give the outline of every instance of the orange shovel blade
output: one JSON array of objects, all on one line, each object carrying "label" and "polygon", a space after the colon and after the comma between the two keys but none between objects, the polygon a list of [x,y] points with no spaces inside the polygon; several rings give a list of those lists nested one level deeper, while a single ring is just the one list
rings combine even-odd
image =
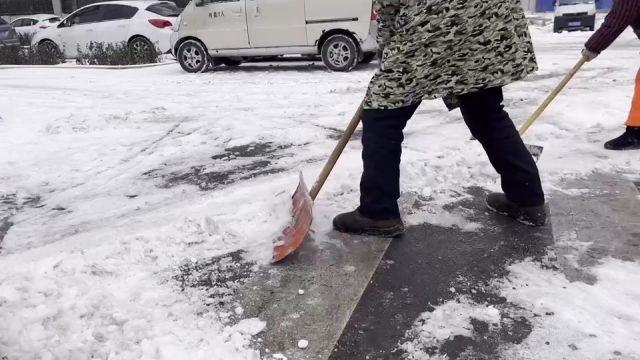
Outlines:
[{"label": "orange shovel blade", "polygon": [[300,182],[293,196],[292,216],[292,220],[288,227],[283,232],[274,248],[273,259],[274,264],[284,259],[301,246],[310,230],[313,217],[313,201],[310,196],[309,191],[305,183],[302,173],[300,173]]}]

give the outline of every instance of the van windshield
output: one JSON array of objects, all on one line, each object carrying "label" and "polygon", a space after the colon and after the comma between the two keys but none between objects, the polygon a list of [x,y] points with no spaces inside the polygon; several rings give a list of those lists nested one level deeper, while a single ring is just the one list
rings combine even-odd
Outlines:
[{"label": "van windshield", "polygon": [[590,4],[594,3],[594,0],[559,0],[559,5],[562,6],[571,5],[586,4]]}]

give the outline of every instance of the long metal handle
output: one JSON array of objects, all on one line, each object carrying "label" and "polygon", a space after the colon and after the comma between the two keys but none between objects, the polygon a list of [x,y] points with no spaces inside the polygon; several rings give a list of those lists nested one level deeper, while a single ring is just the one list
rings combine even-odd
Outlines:
[{"label": "long metal handle", "polygon": [[539,118],[542,114],[555,99],[587,61],[586,57],[582,57],[569,73],[565,77],[561,82],[547,98],[526,123],[524,123],[520,130],[520,136],[524,135],[527,131]]},{"label": "long metal handle", "polygon": [[333,151],[310,192],[311,199],[315,201],[316,198],[336,164],[342,153],[361,121],[364,109],[364,100],[360,105],[338,143]]}]

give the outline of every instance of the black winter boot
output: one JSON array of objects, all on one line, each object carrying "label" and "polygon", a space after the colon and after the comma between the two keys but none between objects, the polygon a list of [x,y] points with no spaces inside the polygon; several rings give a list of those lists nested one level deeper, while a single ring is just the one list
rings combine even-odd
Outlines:
[{"label": "black winter boot", "polygon": [[334,218],[333,223],[335,230],[345,233],[359,235],[365,235],[381,237],[401,237],[404,233],[404,225],[401,219],[375,220],[364,217],[357,209],[355,211],[338,215]]},{"label": "black winter boot", "polygon": [[626,150],[636,150],[640,149],[640,127],[632,127],[628,126],[624,134],[617,138],[605,143],[605,148],[609,150],[615,150],[619,151]]},{"label": "black winter boot", "polygon": [[547,216],[546,213],[546,209],[544,205],[528,207],[521,207],[507,199],[505,195],[501,193],[492,193],[487,196],[486,200],[488,208],[493,211],[502,215],[508,216],[528,226],[541,226],[545,225]]}]

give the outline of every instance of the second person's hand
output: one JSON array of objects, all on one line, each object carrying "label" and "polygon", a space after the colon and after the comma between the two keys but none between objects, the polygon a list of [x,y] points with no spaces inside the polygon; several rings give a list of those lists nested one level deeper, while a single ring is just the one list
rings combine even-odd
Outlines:
[{"label": "second person's hand", "polygon": [[586,48],[585,47],[582,51],[582,56],[589,62],[593,60],[599,56],[599,54],[595,52],[591,51]]}]

